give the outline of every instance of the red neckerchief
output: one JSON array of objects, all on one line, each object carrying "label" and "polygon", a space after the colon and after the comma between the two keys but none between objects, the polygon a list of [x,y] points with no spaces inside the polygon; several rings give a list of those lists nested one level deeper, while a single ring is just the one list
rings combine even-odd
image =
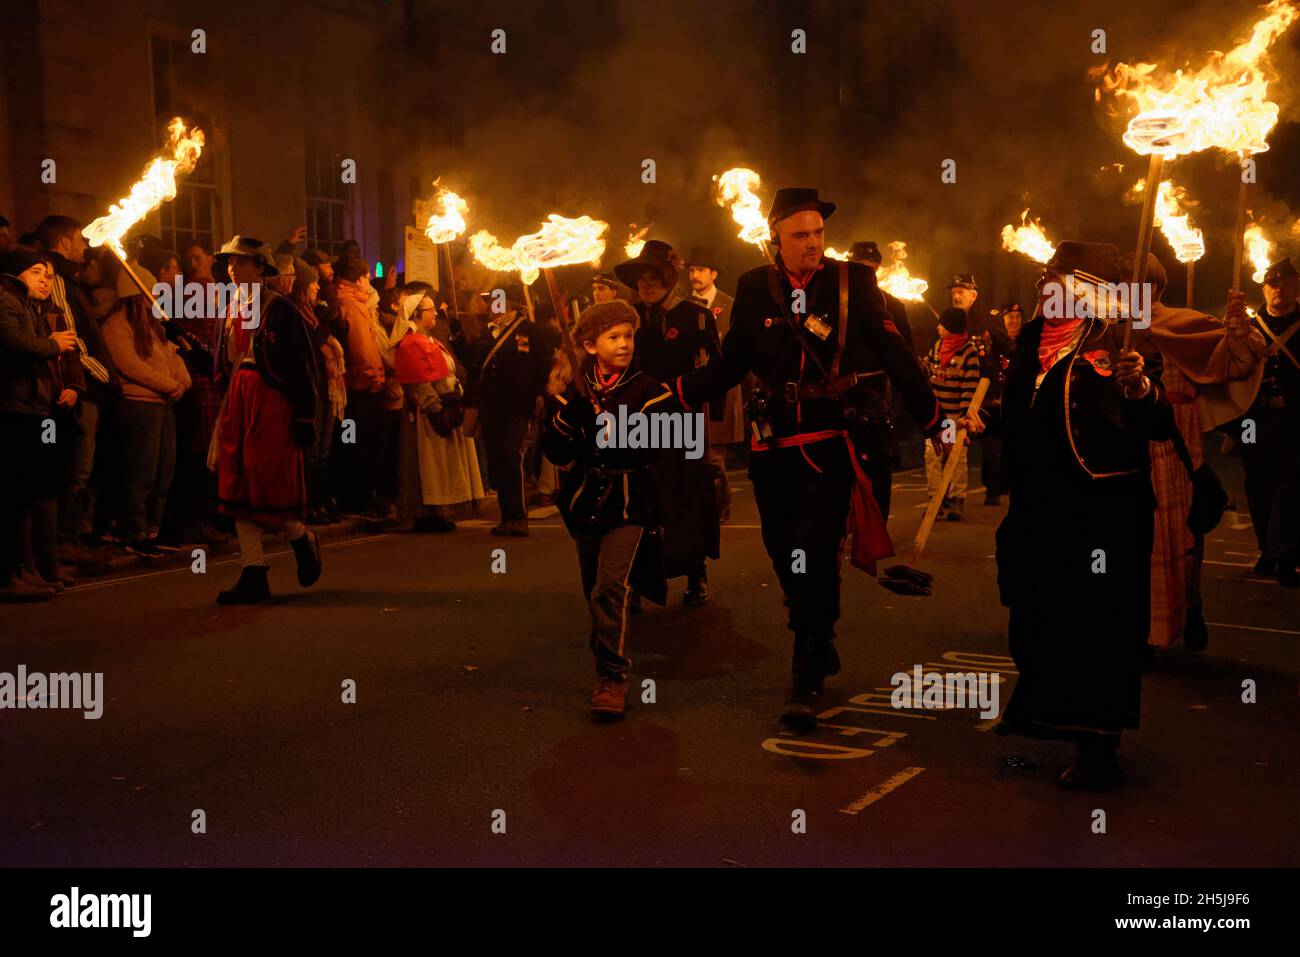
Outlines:
[{"label": "red neckerchief", "polygon": [[814,269],[804,274],[798,276],[790,271],[785,265],[782,259],[779,267],[794,288],[799,289],[805,288],[818,271],[822,269],[824,265],[824,260],[817,265]]},{"label": "red neckerchief", "polygon": [[958,334],[950,333],[940,339],[939,358],[940,366],[946,366],[957,353],[970,341],[969,333]]},{"label": "red neckerchief", "polygon": [[1056,361],[1057,355],[1063,347],[1069,344],[1082,320],[1076,319],[1054,325],[1046,322],[1043,327],[1037,352],[1041,371],[1045,374]]},{"label": "red neckerchief", "polygon": [[603,374],[599,360],[595,365],[593,370],[601,391],[603,392],[607,391],[615,385],[621,377],[625,370],[617,370],[607,375]]}]

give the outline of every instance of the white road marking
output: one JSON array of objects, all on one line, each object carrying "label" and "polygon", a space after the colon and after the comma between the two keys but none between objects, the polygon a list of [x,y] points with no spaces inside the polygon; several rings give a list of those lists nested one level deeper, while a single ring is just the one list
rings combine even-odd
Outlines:
[{"label": "white road marking", "polygon": [[895,774],[883,783],[867,792],[861,797],[846,807],[837,810],[841,813],[856,815],[864,809],[925,770],[919,767],[909,767]]},{"label": "white road marking", "polygon": [[1300,631],[1252,626],[1240,625],[1228,623],[1214,622],[1207,622],[1207,625],[1243,630],[1247,630],[1292,635],[1300,635]]}]

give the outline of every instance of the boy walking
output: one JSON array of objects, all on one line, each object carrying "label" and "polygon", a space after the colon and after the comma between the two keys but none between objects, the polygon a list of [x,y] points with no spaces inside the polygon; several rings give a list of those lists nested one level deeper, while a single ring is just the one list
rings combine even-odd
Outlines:
[{"label": "boy walking", "polygon": [[[957,423],[965,417],[980,377],[980,354],[977,346],[967,331],[967,313],[960,308],[949,308],[941,314],[939,324],[940,339],[930,348],[924,363],[935,396],[942,410],[943,417]],[[946,516],[949,521],[961,521],[968,482],[965,443],[956,448],[946,446],[942,457],[929,445],[924,448],[928,492],[932,497],[939,486],[948,455],[958,455],[958,462],[952,482],[938,515],[939,520]],[[954,434],[956,425],[950,432],[946,427],[941,436]]]},{"label": "boy walking", "polygon": [[670,390],[637,369],[633,359],[637,314],[625,301],[594,304],[584,312],[573,336],[583,353],[575,382],[553,398],[543,437],[543,452],[556,466],[574,465],[563,474],[556,504],[577,546],[583,592],[591,612],[590,644],[599,680],[590,705],[594,714],[613,717],[623,714],[630,662],[627,656],[628,608],[631,589],[660,604],[667,598],[659,542],[658,516],[650,474],[655,455],[666,454],[653,449],[616,447],[615,432],[596,417],[607,412],[617,420],[634,414],[677,409]]}]

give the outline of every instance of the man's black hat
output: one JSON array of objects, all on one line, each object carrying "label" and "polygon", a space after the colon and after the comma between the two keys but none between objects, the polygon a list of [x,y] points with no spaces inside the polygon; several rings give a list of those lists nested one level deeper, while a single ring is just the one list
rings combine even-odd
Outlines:
[{"label": "man's black hat", "polygon": [[883,258],[876,241],[859,241],[852,244],[848,259],[854,261],[877,265],[882,264]]},{"label": "man's black hat", "polygon": [[1073,274],[1088,281],[1114,283],[1122,280],[1123,272],[1120,262],[1119,250],[1113,244],[1066,241],[1059,244],[1045,268],[1063,276]]},{"label": "man's black hat", "polygon": [[637,257],[621,263],[613,268],[619,280],[632,289],[636,288],[638,275],[648,268],[658,273],[670,291],[677,283],[677,269],[672,260],[674,252],[670,245],[660,240],[648,240]]},{"label": "man's black hat", "polygon": [[769,225],[773,225],[797,212],[808,210],[816,210],[821,214],[823,219],[828,219],[836,209],[836,204],[820,200],[817,190],[812,188],[782,188],[777,191],[769,211],[767,219]]},{"label": "man's black hat", "polygon": [[617,292],[620,284],[616,278],[612,273],[597,273],[592,280],[592,285],[603,285]]},{"label": "man's black hat", "polygon": [[1291,262],[1289,258],[1285,257],[1267,266],[1262,283],[1266,285],[1278,285],[1287,279],[1298,275],[1297,269]]},{"label": "man's black hat", "polygon": [[973,272],[965,274],[954,274],[952,280],[947,288],[950,290],[954,288],[963,288],[978,291],[978,286]]},{"label": "man's black hat", "polygon": [[718,259],[715,247],[709,245],[693,247],[686,261],[686,266],[701,266],[719,272]]}]

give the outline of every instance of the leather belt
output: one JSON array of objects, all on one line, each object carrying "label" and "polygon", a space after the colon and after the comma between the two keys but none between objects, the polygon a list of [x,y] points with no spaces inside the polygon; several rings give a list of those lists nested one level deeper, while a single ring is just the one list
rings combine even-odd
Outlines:
[{"label": "leather belt", "polygon": [[815,382],[787,382],[783,384],[782,395],[787,402],[833,397],[837,394],[844,394],[859,383],[873,377],[885,375],[884,369],[871,372],[859,372],[836,376],[831,379],[836,389],[830,389],[825,381]]}]

